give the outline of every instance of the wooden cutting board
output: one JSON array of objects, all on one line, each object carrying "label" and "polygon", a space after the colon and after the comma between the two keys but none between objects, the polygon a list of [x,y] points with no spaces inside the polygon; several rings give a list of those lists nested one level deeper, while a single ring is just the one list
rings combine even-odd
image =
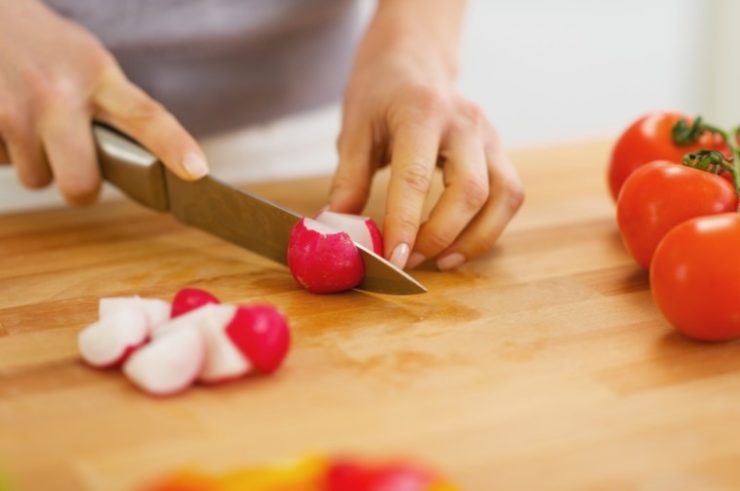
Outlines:
[{"label": "wooden cutting board", "polygon": [[[286,269],[128,202],[113,202],[86,209],[53,210],[0,217],[0,467],[25,490],[129,490],[182,465],[196,464],[205,470],[221,471],[319,452],[349,452],[372,456],[402,455],[430,463],[467,490],[683,489],[728,490],[740,487],[740,344],[701,345],[673,333],[652,303],[645,274],[629,260],[620,242],[603,179],[609,146],[603,141],[520,151],[513,155],[527,187],[527,202],[495,252],[453,273],[417,272],[431,292],[410,298],[353,293],[316,297],[297,288]],[[84,366],[76,356],[76,333],[95,318],[98,297],[135,294],[168,298],[185,284],[207,288],[227,302],[273,302],[291,318],[295,345],[283,370],[272,378],[255,378],[214,388],[195,388],[179,397],[159,401],[138,393],[117,371],[95,371]],[[323,206],[329,179],[315,179],[252,187],[268,197],[307,213]],[[369,213],[381,216],[383,175],[377,183]]]}]

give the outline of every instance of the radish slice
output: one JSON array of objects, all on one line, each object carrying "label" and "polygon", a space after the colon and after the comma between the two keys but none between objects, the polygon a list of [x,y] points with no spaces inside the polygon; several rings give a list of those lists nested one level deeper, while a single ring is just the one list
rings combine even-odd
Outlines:
[{"label": "radish slice", "polygon": [[[154,328],[151,334],[152,338],[158,338],[172,331],[191,326],[200,326],[204,319],[214,315],[213,310],[221,305],[213,304],[207,304],[178,316]],[[235,307],[224,306],[232,309],[232,316]],[[228,318],[223,324],[228,323]]]},{"label": "radish slice", "polygon": [[226,333],[232,342],[260,373],[270,374],[279,368],[288,352],[290,344],[290,333],[286,319],[276,308],[268,305],[253,305],[255,306],[240,307],[226,328]]},{"label": "radish slice", "polygon": [[316,221],[325,224],[349,234],[352,240],[378,255],[383,255],[383,239],[380,230],[375,221],[368,217],[356,215],[333,212],[327,210],[322,212],[316,217]]},{"label": "radish slice", "polygon": [[295,224],[291,232],[288,247],[288,264],[294,278],[302,287],[314,293],[333,293],[350,289],[358,285],[364,277],[364,264],[359,251],[348,234],[312,219],[308,218],[303,218]]},{"label": "radish slice", "polygon": [[182,391],[192,384],[197,378],[203,364],[205,350],[202,336],[199,329],[192,327],[172,331],[161,337],[134,353],[124,366],[123,370],[128,379],[146,393],[157,396],[171,395]]},{"label": "radish slice", "polygon": [[220,300],[208,292],[204,290],[196,288],[183,288],[177,292],[172,302],[171,317],[174,318],[208,304],[219,304]]},{"label": "radish slice", "polygon": [[95,367],[104,368],[118,366],[126,360],[128,356],[147,341],[150,333],[148,320],[142,309],[117,309],[109,313],[97,322],[92,324],[80,332],[78,336],[78,348],[84,361]]},{"label": "radish slice", "polygon": [[151,329],[169,320],[171,308],[168,302],[158,299],[141,298],[137,296],[131,297],[120,297],[102,298],[99,302],[99,317],[102,319],[111,315],[115,312],[122,310],[141,310],[146,317],[150,328]]},{"label": "radish slice", "polygon": [[205,343],[206,353],[204,366],[199,377],[199,381],[210,384],[227,382],[245,376],[251,369],[250,363],[237,348],[237,347],[227,335],[225,330],[234,317],[237,310],[234,306],[214,306],[210,309],[210,315],[201,316],[199,324]]}]

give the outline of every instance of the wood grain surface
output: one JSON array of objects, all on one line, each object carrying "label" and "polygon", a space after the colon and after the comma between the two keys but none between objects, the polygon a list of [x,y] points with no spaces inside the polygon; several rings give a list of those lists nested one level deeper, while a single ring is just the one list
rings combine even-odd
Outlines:
[{"label": "wood grain surface", "polygon": [[[430,463],[466,490],[728,490],[740,488],[740,344],[701,345],[673,333],[652,303],[645,274],[629,260],[619,240],[603,176],[609,147],[604,141],[516,151],[513,155],[527,187],[527,202],[494,253],[446,275],[429,269],[415,273],[431,292],[410,298],[353,293],[316,297],[297,288],[286,269],[128,202],[113,202],[86,209],[53,210],[0,217],[0,469],[25,490],[130,490],[179,466],[195,464],[205,470],[220,471],[318,452],[350,452],[371,456],[402,455]],[[271,301],[291,318],[295,345],[282,371],[270,378],[254,378],[214,388],[197,387],[179,397],[158,401],[136,391],[118,371],[95,371],[81,364],[76,351],[76,334],[95,317],[98,297],[135,294],[168,298],[185,284],[207,288],[227,302]],[[252,187],[268,197],[307,213],[324,205],[328,178]],[[379,176],[369,211],[381,215],[383,179]]]}]

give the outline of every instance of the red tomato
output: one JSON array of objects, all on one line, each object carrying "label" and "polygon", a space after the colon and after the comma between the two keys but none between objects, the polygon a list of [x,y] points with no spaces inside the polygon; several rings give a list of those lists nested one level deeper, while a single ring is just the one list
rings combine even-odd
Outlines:
[{"label": "red tomato", "polygon": [[645,115],[638,119],[622,133],[613,150],[609,166],[608,175],[609,184],[612,197],[615,201],[624,182],[635,169],[649,162],[656,160],[665,160],[673,162],[681,162],[684,155],[701,149],[724,150],[725,146],[720,136],[705,133],[696,144],[688,146],[679,146],[673,142],[671,131],[674,125],[679,119],[684,118],[691,122],[692,118],[680,113],[670,112],[658,112]]},{"label": "red tomato", "polygon": [[626,180],[620,192],[617,207],[617,219],[624,244],[631,255],[643,268],[648,268],[655,249],[662,238],[675,226],[691,218],[734,211],[738,210],[738,198],[733,186],[725,179],[714,174],[665,161],[655,161],[639,168]]},{"label": "red tomato", "polygon": [[666,318],[680,331],[691,338],[707,341],[722,341],[740,337],[740,258],[737,253],[740,246],[740,216],[737,212],[692,219],[675,227],[665,236],[656,249],[650,269],[650,280],[654,299]]}]

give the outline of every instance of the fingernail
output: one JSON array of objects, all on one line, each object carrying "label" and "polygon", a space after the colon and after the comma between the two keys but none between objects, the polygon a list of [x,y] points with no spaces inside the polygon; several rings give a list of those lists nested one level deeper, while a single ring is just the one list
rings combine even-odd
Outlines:
[{"label": "fingernail", "polygon": [[452,253],[440,258],[437,262],[437,266],[439,270],[445,271],[449,270],[454,269],[463,264],[466,260],[465,256],[460,253]]},{"label": "fingernail", "polygon": [[407,261],[410,252],[410,248],[408,244],[404,243],[400,243],[395,247],[389,261],[397,267],[403,269]]},{"label": "fingernail", "polygon": [[202,156],[195,152],[189,152],[185,157],[183,161],[183,166],[189,176],[194,179],[198,179],[209,173],[208,165]]},{"label": "fingernail", "polygon": [[413,252],[410,256],[408,261],[406,265],[406,269],[412,269],[424,262],[427,259],[424,255],[418,252]]}]

